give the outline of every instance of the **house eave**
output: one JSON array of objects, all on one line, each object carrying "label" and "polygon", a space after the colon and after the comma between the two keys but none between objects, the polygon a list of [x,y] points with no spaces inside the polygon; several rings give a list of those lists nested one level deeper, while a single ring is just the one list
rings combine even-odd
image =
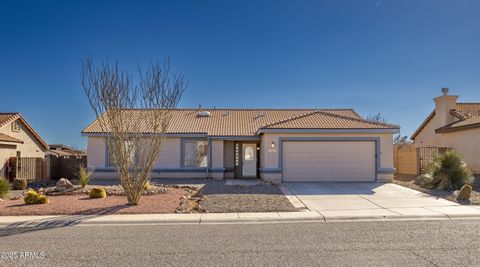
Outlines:
[{"label": "house eave", "polygon": [[261,129],[257,132],[257,136],[258,135],[265,133],[321,133],[319,134],[326,133],[350,133],[354,134],[359,133],[357,134],[368,133],[388,133],[395,134],[400,132],[401,131],[397,128],[393,128],[389,129]]},{"label": "house eave", "polygon": [[473,129],[480,128],[480,123],[474,123],[476,124],[471,124],[467,125],[454,127],[444,128],[439,128],[434,131],[438,134],[440,133],[444,133],[455,132],[460,131]]}]

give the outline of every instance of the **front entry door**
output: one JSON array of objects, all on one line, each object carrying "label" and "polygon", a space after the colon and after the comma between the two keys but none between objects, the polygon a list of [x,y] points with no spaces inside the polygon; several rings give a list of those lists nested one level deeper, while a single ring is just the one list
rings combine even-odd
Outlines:
[{"label": "front entry door", "polygon": [[257,157],[256,144],[242,144],[242,176],[245,177],[256,177],[257,175]]}]

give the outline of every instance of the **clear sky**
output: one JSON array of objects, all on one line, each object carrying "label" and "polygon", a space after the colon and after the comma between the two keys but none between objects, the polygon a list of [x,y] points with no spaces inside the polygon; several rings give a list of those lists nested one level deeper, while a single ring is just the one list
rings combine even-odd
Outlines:
[{"label": "clear sky", "polygon": [[441,87],[450,87],[451,93],[460,95],[460,100],[468,102],[480,101],[480,1],[413,0],[409,1],[367,0],[337,1],[244,1],[171,1],[0,1],[0,87],[1,97],[0,112],[19,111],[48,143],[61,143],[85,148],[85,139],[79,132],[95,118],[84,97],[80,82],[80,61],[90,53],[97,59],[117,59],[124,68],[132,71],[139,65],[170,57],[175,70],[183,72],[190,84],[179,106],[183,107],[260,107],[354,108],[364,116],[380,112],[389,122],[401,125],[403,134],[410,135],[433,108],[432,98],[439,95]]}]

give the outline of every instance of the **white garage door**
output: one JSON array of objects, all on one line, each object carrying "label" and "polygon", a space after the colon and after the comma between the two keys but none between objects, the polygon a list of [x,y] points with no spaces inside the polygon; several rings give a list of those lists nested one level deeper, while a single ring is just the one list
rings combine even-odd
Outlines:
[{"label": "white garage door", "polygon": [[283,181],[375,181],[375,143],[372,141],[323,141],[303,142],[285,141],[283,144]]}]

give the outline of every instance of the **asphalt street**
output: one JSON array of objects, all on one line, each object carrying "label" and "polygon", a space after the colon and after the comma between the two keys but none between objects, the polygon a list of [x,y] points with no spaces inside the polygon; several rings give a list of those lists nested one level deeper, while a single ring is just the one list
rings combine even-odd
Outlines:
[{"label": "asphalt street", "polygon": [[46,225],[42,228],[0,228],[0,266],[186,266],[190,265],[203,266],[250,266],[254,265],[271,266],[476,266],[480,265],[480,220],[439,220],[437,221],[390,221],[310,223],[251,224],[201,225],[168,225],[70,226],[62,227]]}]

